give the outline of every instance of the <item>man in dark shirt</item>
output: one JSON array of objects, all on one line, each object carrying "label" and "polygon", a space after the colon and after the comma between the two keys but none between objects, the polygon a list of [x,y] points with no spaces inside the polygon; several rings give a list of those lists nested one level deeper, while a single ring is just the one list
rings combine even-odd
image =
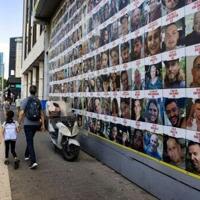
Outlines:
[{"label": "man in dark shirt", "polygon": [[200,10],[198,13],[197,11],[194,15],[193,26],[193,31],[189,34],[186,36],[185,42],[186,46],[194,45],[195,44],[200,43]]}]

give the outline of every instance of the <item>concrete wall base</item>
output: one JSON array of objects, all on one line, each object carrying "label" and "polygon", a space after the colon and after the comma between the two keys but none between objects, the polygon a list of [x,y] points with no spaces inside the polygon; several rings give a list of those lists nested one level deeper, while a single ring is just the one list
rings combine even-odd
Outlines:
[{"label": "concrete wall base", "polygon": [[128,179],[146,190],[158,198],[164,200],[176,199],[177,200],[186,200],[190,199],[195,200],[200,200],[200,179],[195,178],[171,168],[163,165],[148,158],[140,156],[139,154],[134,152],[127,149],[121,148],[117,145],[112,143],[92,134],[85,134],[81,134],[80,137],[81,148],[89,154],[93,156],[100,161],[113,169],[117,172],[124,176]]}]

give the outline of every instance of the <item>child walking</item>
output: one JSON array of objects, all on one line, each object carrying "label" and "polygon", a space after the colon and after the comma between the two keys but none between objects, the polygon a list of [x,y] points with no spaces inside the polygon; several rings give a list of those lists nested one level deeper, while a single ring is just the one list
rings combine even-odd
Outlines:
[{"label": "child walking", "polygon": [[2,128],[3,128],[2,132],[4,137],[5,145],[5,159],[4,164],[8,165],[9,163],[9,149],[11,146],[11,152],[14,158],[14,169],[18,169],[19,168],[19,164],[20,160],[19,160],[15,151],[16,140],[17,138],[17,133],[19,133],[19,126],[17,122],[13,120],[14,114],[14,112],[10,110],[6,112],[6,121],[3,123]]}]

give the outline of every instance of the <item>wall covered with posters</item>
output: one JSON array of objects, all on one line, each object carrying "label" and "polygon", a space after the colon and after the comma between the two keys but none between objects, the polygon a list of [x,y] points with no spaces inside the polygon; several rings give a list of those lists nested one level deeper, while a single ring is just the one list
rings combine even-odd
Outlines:
[{"label": "wall covered with posters", "polygon": [[77,114],[79,124],[92,133],[150,156],[197,175],[200,175],[200,46],[200,1],[186,0],[80,0],[74,1],[66,0],[52,21],[49,54],[49,74],[50,78],[49,91],[51,99],[70,97],[73,102],[73,107]]}]

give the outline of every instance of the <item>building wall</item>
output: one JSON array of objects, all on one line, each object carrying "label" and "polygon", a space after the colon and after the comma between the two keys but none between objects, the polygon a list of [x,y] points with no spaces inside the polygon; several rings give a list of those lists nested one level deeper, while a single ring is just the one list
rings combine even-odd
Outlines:
[{"label": "building wall", "polygon": [[3,70],[3,52],[0,52],[0,75],[2,78]]},{"label": "building wall", "polygon": [[16,43],[16,58],[15,73],[15,77],[17,78],[21,78],[22,61],[22,38],[21,38],[17,40]]},{"label": "building wall", "polygon": [[[40,92],[39,90],[40,95],[39,98],[42,99],[44,98],[43,92],[44,86],[44,80],[40,78],[43,77],[44,55],[45,48],[44,45],[44,25],[36,24],[34,22],[34,12],[36,1],[37,0],[24,0],[23,26],[23,40],[22,67],[22,74],[24,82],[22,84],[22,97],[25,97],[29,95],[28,90],[28,89],[31,84],[35,84],[40,87]],[[42,71],[40,70],[40,66],[42,67]],[[38,75],[39,73],[40,71],[40,75]]]},{"label": "building wall", "polygon": [[[198,15],[198,2],[185,5],[183,0],[175,7],[172,13],[162,1],[121,1],[100,1],[96,2],[80,0],[70,4],[66,0],[52,20],[51,29],[49,55],[49,66],[50,80],[49,91],[52,98],[68,97],[72,98],[74,109],[82,116],[84,126],[87,130],[128,147],[136,149],[148,155],[186,170],[200,173],[200,169],[195,169],[188,153],[190,141],[196,142],[200,154],[198,125],[187,124],[185,120],[193,120],[192,123],[196,123],[193,111],[195,100],[199,98],[198,93],[200,83],[193,84],[194,78],[191,73],[194,60],[198,55],[198,46],[200,42],[198,37],[192,39],[188,37],[193,30],[192,25],[195,15]],[[173,163],[168,147],[168,140],[174,141],[180,150],[180,162]],[[167,105],[172,99],[176,115],[175,119],[171,117]],[[134,24],[136,11],[140,13],[138,25]],[[133,142],[136,136],[140,138],[140,147]],[[117,135],[112,135],[112,129],[116,129]],[[141,116],[136,118],[138,108]],[[111,10],[111,3],[114,4]]]}]

